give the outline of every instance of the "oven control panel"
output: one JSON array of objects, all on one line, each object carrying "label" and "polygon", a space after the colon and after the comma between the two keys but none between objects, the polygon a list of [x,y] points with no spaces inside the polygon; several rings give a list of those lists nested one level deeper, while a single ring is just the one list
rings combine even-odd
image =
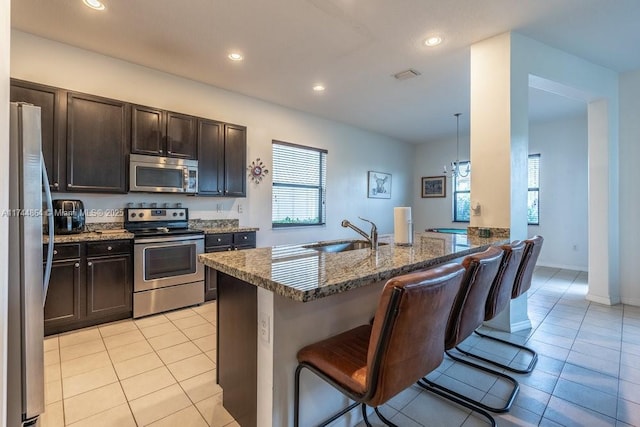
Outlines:
[{"label": "oven control panel", "polygon": [[143,208],[130,208],[126,210],[127,222],[168,221],[186,221],[188,218],[186,208],[149,208],[151,209]]}]

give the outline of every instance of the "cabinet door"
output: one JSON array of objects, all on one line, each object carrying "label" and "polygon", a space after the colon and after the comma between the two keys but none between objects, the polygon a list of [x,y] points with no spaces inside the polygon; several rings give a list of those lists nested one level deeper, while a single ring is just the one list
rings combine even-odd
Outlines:
[{"label": "cabinet door", "polygon": [[203,195],[220,196],[224,194],[224,143],[223,124],[215,121],[199,119],[198,124],[198,194]]},{"label": "cabinet door", "polygon": [[225,195],[235,197],[246,197],[246,128],[241,126],[226,124],[225,129]]},{"label": "cabinet door", "polygon": [[62,89],[16,80],[11,80],[10,95],[10,102],[25,102],[41,107],[42,150],[49,179],[51,191],[64,190],[65,147],[65,139],[64,134],[65,130],[64,121],[66,105],[66,94]]},{"label": "cabinet door", "polygon": [[166,126],[165,121],[165,116],[163,111],[149,107],[134,105],[131,108],[132,119],[131,120],[131,152],[136,154],[155,155],[164,155],[165,133]]},{"label": "cabinet door", "polygon": [[80,259],[74,259],[54,262],[52,267],[49,286],[44,307],[44,321],[45,335],[59,332],[61,327],[81,320],[81,268]]},{"label": "cabinet door", "polygon": [[86,283],[87,291],[87,318],[92,318],[121,313],[128,313],[132,312],[131,255],[100,257],[87,257],[87,279]]},{"label": "cabinet door", "polygon": [[196,117],[170,112],[166,112],[167,129],[166,136],[167,156],[172,157],[176,157],[190,159],[197,159],[196,128]]},{"label": "cabinet door", "polygon": [[127,154],[129,149],[129,120],[127,104],[123,102],[87,95],[69,92],[68,96],[67,127],[67,191],[97,192],[126,193]]}]

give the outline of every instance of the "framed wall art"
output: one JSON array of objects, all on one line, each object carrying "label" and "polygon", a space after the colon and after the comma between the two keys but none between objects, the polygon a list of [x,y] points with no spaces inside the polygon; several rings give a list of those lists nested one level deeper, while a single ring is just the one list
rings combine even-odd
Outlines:
[{"label": "framed wall art", "polygon": [[372,198],[391,199],[391,184],[392,176],[391,174],[373,171],[368,171],[368,197]]},{"label": "framed wall art", "polygon": [[446,197],[446,176],[433,176],[429,177],[422,177],[422,198],[442,198]]}]

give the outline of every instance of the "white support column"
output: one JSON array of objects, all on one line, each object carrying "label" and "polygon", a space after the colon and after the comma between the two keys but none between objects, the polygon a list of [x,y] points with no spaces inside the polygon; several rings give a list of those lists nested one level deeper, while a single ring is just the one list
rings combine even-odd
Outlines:
[{"label": "white support column", "polygon": [[[481,216],[471,216],[470,227],[509,229],[511,240],[527,238],[527,176],[528,142],[528,74],[521,72],[518,53],[513,51],[511,34],[503,34],[475,44],[471,46],[471,161],[472,167],[471,196],[472,204],[479,203],[481,207]],[[529,328],[531,324],[527,315],[527,300],[524,296],[512,302],[509,307],[488,324],[492,327],[509,332]]]},{"label": "white support column", "polygon": [[610,106],[607,99],[599,99],[589,103],[588,108],[588,175],[589,197],[588,203],[589,211],[588,227],[589,233],[589,286],[587,299],[598,303],[611,305],[620,303],[619,287],[618,206],[618,181],[617,168],[611,165],[618,165],[617,152],[617,144],[613,144],[610,135]]}]

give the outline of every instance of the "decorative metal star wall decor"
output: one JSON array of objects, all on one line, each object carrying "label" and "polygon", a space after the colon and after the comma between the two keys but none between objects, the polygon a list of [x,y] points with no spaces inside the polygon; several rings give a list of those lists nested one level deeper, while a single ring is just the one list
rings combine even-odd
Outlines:
[{"label": "decorative metal star wall decor", "polygon": [[260,159],[261,158],[257,158],[256,160],[251,162],[251,163],[247,168],[249,171],[249,176],[254,183],[258,184],[262,181],[263,177],[267,175],[269,172],[268,170]]}]

